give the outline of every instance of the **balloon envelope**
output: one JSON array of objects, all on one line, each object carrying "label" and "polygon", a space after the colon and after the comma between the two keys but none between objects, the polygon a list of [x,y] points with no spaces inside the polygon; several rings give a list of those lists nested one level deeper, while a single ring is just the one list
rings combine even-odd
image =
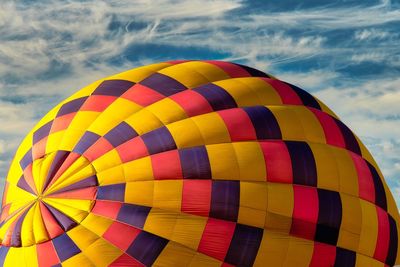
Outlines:
[{"label": "balloon envelope", "polygon": [[399,214],[392,196],[375,161],[362,143],[342,121],[320,101],[302,89],[252,68],[232,63],[216,61],[173,61],[141,67],[100,80],[78,91],[55,107],[34,127],[21,144],[10,167],[5,187],[0,222],[0,264],[6,266],[290,266],[383,266],[398,263],[398,232]]}]

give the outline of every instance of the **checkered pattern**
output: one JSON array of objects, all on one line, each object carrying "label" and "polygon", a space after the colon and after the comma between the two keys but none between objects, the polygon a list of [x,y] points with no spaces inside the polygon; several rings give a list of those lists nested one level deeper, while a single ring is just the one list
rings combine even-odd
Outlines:
[{"label": "checkered pattern", "polygon": [[79,91],[49,112],[24,140],[17,152],[7,178],[0,221],[0,264],[6,266],[20,266],[28,262],[33,266],[174,266],[179,265],[224,266],[391,266],[398,263],[398,229],[399,214],[392,196],[375,162],[363,144],[323,103],[305,91],[291,84],[283,82],[258,70],[237,64],[217,61],[174,61],[141,67],[98,81]]}]

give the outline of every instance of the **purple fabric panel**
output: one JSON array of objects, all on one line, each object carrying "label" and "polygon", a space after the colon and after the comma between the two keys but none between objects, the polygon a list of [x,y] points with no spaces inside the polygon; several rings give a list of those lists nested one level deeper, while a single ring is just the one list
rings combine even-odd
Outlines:
[{"label": "purple fabric panel", "polygon": [[354,267],[356,263],[356,253],[353,251],[338,247],[336,249],[336,255],[334,267]]},{"label": "purple fabric panel", "polygon": [[33,162],[32,151],[32,149],[30,149],[24,156],[20,161],[20,165],[23,170],[30,164]]},{"label": "purple fabric panel", "polygon": [[240,181],[212,181],[212,190],[210,214],[210,217],[225,220],[233,221],[237,221],[239,207],[240,187]]},{"label": "purple fabric panel", "polygon": [[102,95],[115,96],[119,97],[135,84],[135,83],[129,81],[123,80],[106,80],[101,83],[95,90],[92,94],[93,95]]},{"label": "purple fabric panel", "polygon": [[179,150],[179,155],[183,173],[183,177],[187,179],[211,179],[211,169],[207,152],[206,148],[203,146],[197,147],[187,148]]},{"label": "purple fabric panel", "polygon": [[75,99],[62,105],[58,112],[56,117],[58,117],[75,112],[77,112],[81,107],[85,101],[86,101],[87,97],[80,97],[82,98]]},{"label": "purple fabric panel", "polygon": [[99,185],[98,184],[97,179],[98,178],[94,175],[80,181],[62,188],[63,189],[58,190],[51,194],[55,194],[64,192],[71,191],[75,190],[90,187]]},{"label": "purple fabric panel", "polygon": [[10,245],[14,247],[21,247],[22,243],[21,242],[21,232],[22,224],[28,211],[29,211],[29,207],[21,216],[18,220],[15,225],[12,233]]},{"label": "purple fabric panel", "polygon": [[365,161],[367,164],[371,173],[373,179],[375,191],[375,204],[377,205],[386,211],[387,209],[387,202],[385,190],[381,179],[377,171],[376,170],[369,162],[365,160]]},{"label": "purple fabric panel", "polygon": [[243,108],[251,120],[256,132],[257,138],[258,140],[267,139],[282,139],[282,137],[279,125],[275,117],[271,111],[267,108],[263,106],[254,106],[252,107],[247,107]]},{"label": "purple fabric panel", "polygon": [[126,223],[137,228],[143,228],[145,222],[149,212],[150,212],[151,208],[150,207],[142,206],[131,204],[123,204],[118,214],[117,219],[118,221]]},{"label": "purple fabric panel", "polygon": [[397,229],[396,222],[390,214],[388,214],[389,223],[390,235],[389,234],[390,238],[389,243],[388,254],[386,258],[386,264],[390,266],[393,266],[395,263],[397,255],[398,245],[398,234]]},{"label": "purple fabric panel", "polygon": [[317,173],[315,161],[312,151],[308,144],[306,142],[290,141],[286,141],[286,143],[290,156],[292,164],[293,176],[293,183],[295,184],[313,186],[317,186]]},{"label": "purple fabric panel", "polygon": [[125,184],[112,184],[114,185],[99,186],[97,189],[97,195],[96,199],[103,200],[121,201],[120,202],[124,201],[125,193]]},{"label": "purple fabric panel", "polygon": [[150,88],[160,93],[165,96],[169,96],[180,92],[186,89],[187,89],[184,85],[172,78],[162,74],[158,73],[153,74],[142,81],[139,83]]},{"label": "purple fabric panel", "polygon": [[342,122],[339,120],[335,118],[333,118],[341,131],[342,134],[345,141],[346,147],[349,150],[359,155],[361,155],[361,150],[357,141],[354,135],[350,129]]},{"label": "purple fabric panel", "polygon": [[78,247],[69,236],[65,233],[64,234],[57,237],[52,240],[54,246],[58,256],[61,262],[62,262],[81,252],[81,251]]},{"label": "purple fabric panel", "polygon": [[106,139],[115,147],[116,147],[125,142],[137,136],[138,136],[137,132],[130,126],[125,122],[121,122],[121,123],[107,133],[104,137]]},{"label": "purple fabric panel", "polygon": [[70,153],[69,151],[65,151],[59,150],[61,151],[57,151],[56,155],[51,165],[47,174],[46,179],[44,184],[44,188],[47,188],[48,184],[49,184],[56,173],[64,162],[67,157]]},{"label": "purple fabric panel", "polygon": [[176,145],[174,140],[172,136],[166,127],[165,126],[155,130],[142,135],[142,139],[144,142],[150,154],[154,154],[170,150],[176,149]]},{"label": "purple fabric panel", "polygon": [[229,263],[235,266],[252,266],[257,255],[258,250],[260,245],[263,234],[263,229],[255,227],[239,224],[237,224],[230,244],[229,249],[225,258],[225,262]]},{"label": "purple fabric panel", "polygon": [[320,104],[318,102],[313,96],[304,90],[292,84],[288,83],[284,82],[293,89],[302,101],[305,106],[316,108],[316,109],[321,110]]},{"label": "purple fabric panel", "polygon": [[24,190],[33,194],[36,195],[36,194],[32,188],[30,187],[25,178],[24,175],[22,175],[19,180],[17,184],[17,186]]},{"label": "purple fabric panel", "polygon": [[319,205],[318,222],[315,237],[316,241],[336,246],[339,234],[339,230],[341,225],[342,213],[342,207],[341,200],[340,196],[338,192],[322,189],[318,189],[318,197]]},{"label": "purple fabric panel", "polygon": [[8,252],[10,248],[11,247],[1,246],[0,247],[0,266],[4,266],[4,262]]},{"label": "purple fabric panel", "polygon": [[71,229],[75,226],[76,226],[76,222],[74,221],[66,215],[49,205],[48,204],[44,204],[48,209],[60,225],[64,230],[65,231],[67,231]]},{"label": "purple fabric panel", "polygon": [[74,148],[73,151],[74,152],[81,154],[81,155],[91,146],[100,138],[100,136],[92,132],[88,131],[84,133],[84,134]]},{"label": "purple fabric panel", "polygon": [[243,65],[236,63],[232,63],[234,64],[241,67],[242,68],[248,72],[251,76],[256,77],[264,77],[268,78],[271,77],[267,74],[259,70]]},{"label": "purple fabric panel", "polygon": [[147,266],[151,266],[157,258],[167,244],[168,240],[150,233],[142,231],[135,239],[126,252],[128,254],[142,263]]},{"label": "purple fabric panel", "polygon": [[234,99],[227,91],[220,87],[212,83],[211,83],[192,89],[202,95],[209,103],[213,109],[214,111],[228,109],[237,107],[237,105]]},{"label": "purple fabric panel", "polygon": [[53,121],[51,121],[42,126],[33,133],[33,144],[35,144],[41,140],[42,139],[46,137],[47,137],[50,132],[52,125]]}]

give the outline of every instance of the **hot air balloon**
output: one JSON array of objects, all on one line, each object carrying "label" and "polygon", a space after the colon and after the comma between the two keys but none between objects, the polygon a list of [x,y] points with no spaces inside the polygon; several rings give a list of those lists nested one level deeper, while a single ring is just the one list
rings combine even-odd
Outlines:
[{"label": "hot air balloon", "polygon": [[297,86],[279,80],[261,71],[239,64],[217,61],[170,61],[136,68],[98,81],[78,91],[51,110],[32,130],[21,143],[11,164],[5,185],[0,222],[0,263],[4,266],[282,266],[391,266],[399,262],[399,214],[392,196],[375,161],[357,136],[322,102]]}]

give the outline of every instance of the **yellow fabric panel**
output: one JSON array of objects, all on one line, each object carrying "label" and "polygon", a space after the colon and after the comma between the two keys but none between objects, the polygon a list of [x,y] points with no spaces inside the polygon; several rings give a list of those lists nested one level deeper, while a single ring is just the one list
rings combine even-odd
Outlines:
[{"label": "yellow fabric panel", "polygon": [[49,239],[44,223],[42,218],[40,209],[39,205],[35,205],[32,209],[34,209],[33,223],[32,227],[34,232],[34,236],[36,243],[38,243],[46,241]]},{"label": "yellow fabric panel", "polygon": [[173,242],[169,242],[163,250],[156,260],[153,265],[156,266],[173,266],[180,267],[178,266],[187,267],[196,253],[196,251],[194,251],[188,248]]},{"label": "yellow fabric panel", "polygon": [[346,193],[354,196],[358,196],[358,175],[351,157],[348,151],[344,149],[332,147],[332,151],[334,155],[334,159],[336,160],[337,168],[339,172],[340,178],[339,184],[340,186],[340,192]]},{"label": "yellow fabric panel", "polygon": [[25,209],[21,209],[21,211],[16,212],[12,217],[5,221],[3,225],[0,228],[0,238],[2,241],[5,237],[9,229],[10,225],[11,225],[19,218],[19,214],[23,213]]},{"label": "yellow fabric panel", "polygon": [[163,126],[163,124],[153,113],[146,109],[143,109],[125,119],[125,122],[131,126],[139,135],[149,132],[162,126]]},{"label": "yellow fabric panel", "polygon": [[[6,181],[7,181],[11,184],[16,185],[18,182],[23,172],[18,161],[21,159],[15,160],[18,158],[14,157],[7,174]],[[10,203],[8,199],[13,196],[10,196],[8,194],[6,200],[5,198],[6,203]],[[9,189],[10,191],[10,188]]]},{"label": "yellow fabric panel", "polygon": [[255,261],[253,266],[257,267],[274,266],[282,266],[283,262],[286,257],[289,246],[290,237],[288,235],[266,230],[264,232]]},{"label": "yellow fabric panel", "polygon": [[374,255],[377,238],[378,230],[378,221],[377,216],[376,209],[375,205],[366,201],[360,199],[361,209],[362,213],[361,230],[360,240],[359,245],[358,252],[371,257]]},{"label": "yellow fabric panel", "polygon": [[193,117],[191,118],[197,126],[206,144],[226,143],[231,141],[229,133],[227,129],[223,120],[217,113],[213,112],[214,113],[209,113]]},{"label": "yellow fabric panel", "polygon": [[26,260],[24,257],[24,248],[20,247],[10,247],[6,256],[3,267],[4,266],[7,267],[17,267],[15,266],[22,267],[29,267],[31,266],[27,265]]},{"label": "yellow fabric panel", "polygon": [[61,142],[66,131],[64,130],[63,130],[50,134],[49,133],[48,139],[46,144],[45,153],[48,154],[49,154],[58,150]]},{"label": "yellow fabric panel", "polygon": [[113,222],[112,220],[101,216],[98,216],[92,213],[89,213],[88,215],[81,223],[83,226],[99,236],[102,236],[104,233],[110,226]]},{"label": "yellow fabric panel", "polygon": [[128,182],[126,183],[125,192],[125,200],[124,198],[125,203],[129,203],[139,205],[147,206],[151,207],[153,203],[154,181],[137,181],[135,182]]},{"label": "yellow fabric panel", "polygon": [[107,185],[112,184],[125,183],[124,169],[122,165],[118,165],[111,168],[104,170],[101,171],[96,174],[99,185]]},{"label": "yellow fabric panel", "polygon": [[83,226],[81,225],[77,225],[77,226],[68,231],[67,234],[80,249],[83,250],[88,247],[96,241],[96,240],[100,238],[94,233]]},{"label": "yellow fabric panel", "polygon": [[181,208],[182,193],[183,181],[181,180],[159,180],[154,183],[154,196],[153,207],[163,209],[171,210],[175,211],[180,212]]},{"label": "yellow fabric panel", "polygon": [[72,151],[75,146],[84,134],[84,128],[80,129],[74,129],[70,128],[66,130],[65,136],[68,136],[68,138],[63,138],[59,145],[58,151],[59,150]]},{"label": "yellow fabric panel", "polygon": [[[320,143],[326,143],[325,134],[323,129],[319,121],[314,114],[314,113],[307,108],[303,106],[292,106],[291,109],[293,109],[297,116],[300,120],[302,125],[306,140],[313,142]],[[291,123],[295,124],[293,121]]]},{"label": "yellow fabric panel", "polygon": [[89,208],[90,208],[90,200],[80,200],[70,199],[66,200],[60,199],[54,199],[46,198],[42,200],[55,208],[61,211],[66,215],[78,222],[80,222],[87,216]]},{"label": "yellow fabric panel", "polygon": [[290,237],[290,239],[287,254],[285,258],[284,266],[307,266],[310,264],[313,253],[314,246],[314,242],[310,240],[299,238],[294,237]]},{"label": "yellow fabric panel", "polygon": [[384,267],[385,265],[385,264],[381,262],[370,257],[368,257],[362,254],[357,253],[356,258],[356,262],[355,267],[367,267],[365,266],[372,267]]},{"label": "yellow fabric panel", "polygon": [[118,79],[126,80],[129,81],[137,83],[141,81],[149,76],[154,73],[164,68],[166,68],[172,65],[172,64],[164,62],[162,63],[157,63],[136,68],[120,73],[114,75],[107,78],[107,80]]},{"label": "yellow fabric panel", "polygon": [[36,267],[38,266],[38,262],[36,246],[27,246],[29,247],[24,247],[23,250],[24,255],[25,265],[31,267]]},{"label": "yellow fabric panel", "polygon": [[274,115],[279,125],[282,135],[282,140],[295,140],[297,141],[306,140],[306,138],[302,124],[295,111],[287,106],[268,106],[268,107]]},{"label": "yellow fabric panel", "polygon": [[62,263],[62,267],[97,267],[82,253],[80,253],[70,258],[63,262]]},{"label": "yellow fabric panel", "polygon": [[214,81],[226,79],[230,78],[230,76],[221,69],[213,64],[205,62],[199,61],[191,61],[176,65],[177,69],[182,67],[186,69],[190,69],[198,73],[204,77],[209,81]]},{"label": "yellow fabric panel", "polygon": [[143,229],[146,231],[162,237],[170,240],[175,226],[178,214],[177,213],[155,208],[152,208],[149,213],[144,224]]},{"label": "yellow fabric panel", "polygon": [[153,176],[152,165],[150,157],[145,157],[136,160],[125,163],[123,165],[125,176],[127,182],[133,181],[148,180],[153,180]]},{"label": "yellow fabric panel", "polygon": [[185,63],[177,65],[176,65],[160,70],[159,73],[166,75],[176,80],[181,83],[186,87],[189,88],[193,88],[199,85],[209,83],[210,81],[205,77],[196,71],[189,68],[183,66]]},{"label": "yellow fabric panel", "polygon": [[181,106],[171,99],[169,98],[165,98],[152,104],[145,108],[154,114],[164,125],[180,120],[187,118],[187,116],[184,110]]},{"label": "yellow fabric panel", "polygon": [[308,143],[311,149],[315,160],[317,172],[317,184],[318,188],[326,189],[334,191],[339,191],[339,185],[340,177],[337,165],[334,158],[335,156],[330,147],[324,144]]},{"label": "yellow fabric panel", "polygon": [[197,250],[199,244],[208,218],[204,217],[181,213],[176,220],[175,227],[172,233],[171,240],[183,245],[194,250]]},{"label": "yellow fabric panel", "polygon": [[39,176],[34,176],[35,184],[36,184],[36,188],[38,192],[43,192],[43,190],[44,184],[50,168],[56,155],[56,153],[54,153],[47,155],[45,158],[41,159],[42,163],[40,166],[40,172]]},{"label": "yellow fabric panel", "polygon": [[76,129],[82,129],[82,130],[87,128],[101,115],[99,112],[93,111],[78,111],[72,120],[70,124],[67,129],[69,130],[72,129],[78,130]]},{"label": "yellow fabric panel", "polygon": [[214,82],[217,86],[219,86],[228,92],[234,99],[238,106],[239,107],[251,106],[256,105],[261,105],[262,101],[256,93],[255,90],[252,90],[251,87],[246,85],[242,80],[247,79],[245,78],[237,78],[233,79],[228,79],[220,81]]},{"label": "yellow fabric panel", "polygon": [[266,181],[266,168],[263,153],[260,146],[258,142],[238,142],[232,144],[235,151],[239,169],[239,176],[241,181],[245,180],[246,181]]},{"label": "yellow fabric panel", "polygon": [[96,172],[100,172],[100,171],[108,169],[122,164],[122,162],[117,151],[118,150],[112,149],[90,163],[94,166],[94,167],[96,170]]},{"label": "yellow fabric panel", "polygon": [[278,105],[282,104],[282,101],[280,96],[272,86],[266,82],[259,78],[255,77],[247,77],[243,78],[238,78],[238,79],[242,84],[246,84],[258,97],[261,100],[260,105]]},{"label": "yellow fabric panel", "polygon": [[268,189],[266,183],[256,182],[240,182],[240,204],[238,218],[238,222],[242,224],[249,225],[261,228],[264,228],[266,216],[267,206],[267,197]]},{"label": "yellow fabric panel", "polygon": [[[22,246],[26,247],[27,246],[33,245],[35,243],[35,239],[33,229],[32,229],[35,212],[35,210],[34,208],[30,208],[23,221],[21,229],[21,238]],[[33,204],[36,205],[37,205],[37,203]]]},{"label": "yellow fabric panel", "polygon": [[342,208],[342,220],[339,235],[338,241],[337,245],[343,248],[349,249],[355,251],[357,251],[359,245],[361,229],[362,217],[361,211],[360,200],[356,197],[345,194],[341,194]]},{"label": "yellow fabric panel", "polygon": [[116,259],[123,254],[123,252],[108,242],[101,238],[100,238],[83,251],[84,254],[95,266],[100,267],[104,266],[105,267],[112,263]]},{"label": "yellow fabric panel", "polygon": [[10,214],[16,211],[27,204],[28,203],[32,201],[36,198],[34,195],[23,190],[16,186],[9,186],[8,189],[7,199],[7,203],[13,202],[12,203],[9,210],[9,214]]},{"label": "yellow fabric panel", "polygon": [[129,100],[122,98],[118,98],[109,106],[108,106],[88,128],[87,130],[103,136],[110,130],[116,126],[123,120],[132,114],[138,111],[143,107]]},{"label": "yellow fabric panel", "polygon": [[[32,166],[32,176],[34,177],[33,181],[34,179],[35,188],[37,189],[41,188],[41,184],[40,179],[42,165],[44,160],[42,159],[37,160],[33,161]],[[39,189],[38,191],[40,191]]]},{"label": "yellow fabric panel", "polygon": [[222,263],[219,261],[213,258],[208,256],[201,253],[196,253],[188,266],[193,267],[205,267],[203,266],[212,267],[220,267]]},{"label": "yellow fabric panel", "polygon": [[268,197],[267,214],[265,226],[266,229],[273,229],[281,231],[287,233],[289,233],[291,227],[294,198],[293,189],[292,184],[288,184],[268,183]]},{"label": "yellow fabric panel", "polygon": [[[232,143],[226,143],[224,144],[218,144],[205,146],[207,151],[213,179],[230,180],[239,180],[239,168],[238,161],[236,157],[236,154]],[[220,159],[224,159],[223,161]]]},{"label": "yellow fabric panel", "polygon": [[91,95],[94,90],[104,81],[104,79],[100,79],[83,88],[79,90],[71,96],[69,97],[61,103],[65,103],[70,101],[74,99],[80,98],[82,97]]},{"label": "yellow fabric panel", "polygon": [[190,118],[175,122],[166,126],[173,138],[176,144],[177,148],[181,148],[199,146],[205,144],[201,133],[197,126],[191,118]]}]

